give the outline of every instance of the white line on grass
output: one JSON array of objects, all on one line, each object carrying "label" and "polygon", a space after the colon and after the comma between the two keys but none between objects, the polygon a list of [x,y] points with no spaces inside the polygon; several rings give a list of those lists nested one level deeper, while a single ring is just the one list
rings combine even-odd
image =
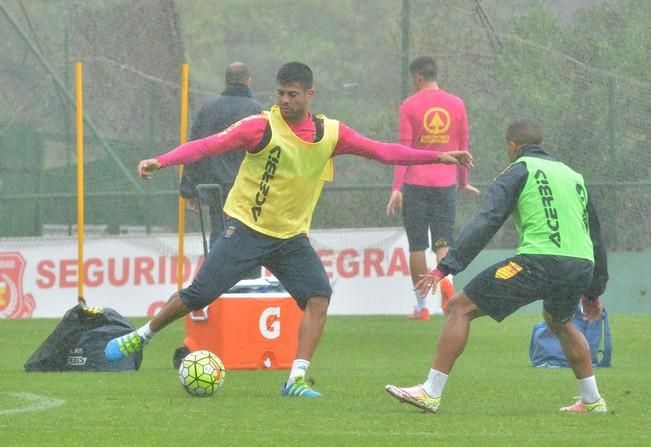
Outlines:
[{"label": "white line on grass", "polygon": [[52,398],[30,393],[20,393],[0,392],[0,396],[4,395],[20,399],[24,401],[28,401],[29,403],[27,407],[18,408],[0,409],[0,415],[11,414],[44,410],[57,407],[61,405],[65,402],[63,399]]}]

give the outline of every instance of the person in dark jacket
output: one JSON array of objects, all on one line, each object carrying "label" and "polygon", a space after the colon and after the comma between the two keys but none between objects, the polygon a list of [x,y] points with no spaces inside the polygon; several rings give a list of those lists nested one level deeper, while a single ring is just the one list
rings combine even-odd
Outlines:
[{"label": "person in dark jacket", "polygon": [[447,319],[440,335],[433,365],[424,384],[406,388],[387,384],[386,391],[397,399],[431,412],[438,411],[444,386],[457,358],[462,354],[468,339],[471,321],[485,314],[499,322],[521,307],[538,300],[543,300],[543,315],[549,327],[559,340],[576,378],[580,393],[579,401],[560,409],[564,412],[581,413],[585,412],[606,413],[607,407],[597,388],[588,344],[583,334],[571,323],[577,304],[581,301],[587,321],[596,321],[601,315],[600,295],[604,292],[608,278],[606,253],[597,216],[581,175],[547,154],[542,150],[543,128],[535,121],[524,119],[511,124],[506,132],[507,152],[511,163],[492,184],[480,210],[465,227],[449,251],[436,268],[422,278],[415,286],[425,295],[445,276],[463,271],[492,238],[511,214],[521,239],[515,256],[491,266],[479,274],[450,300]]},{"label": "person in dark jacket", "polygon": [[[261,113],[262,109],[260,103],[253,99],[250,88],[251,80],[251,72],[247,65],[241,62],[234,62],[226,68],[224,79],[225,88],[220,95],[211,99],[202,106],[192,125],[191,140],[197,140],[221,132],[242,118]],[[197,211],[200,203],[195,187],[200,184],[218,184],[222,186],[224,196],[221,200],[223,204],[233,183],[245,154],[244,151],[233,151],[218,157],[208,157],[186,166],[181,182],[180,189],[181,196],[185,198],[189,209]],[[210,247],[223,230],[222,208],[215,194],[207,191],[201,197],[201,203],[208,204],[211,226]]]}]

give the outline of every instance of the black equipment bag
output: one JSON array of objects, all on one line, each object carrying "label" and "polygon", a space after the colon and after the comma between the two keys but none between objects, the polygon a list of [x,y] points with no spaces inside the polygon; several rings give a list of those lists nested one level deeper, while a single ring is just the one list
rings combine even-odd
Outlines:
[{"label": "black equipment bag", "polygon": [[104,351],[106,344],[112,339],[135,330],[129,321],[114,310],[109,308],[89,307],[79,304],[66,312],[62,320],[51,334],[31,356],[24,365],[26,372],[72,371],[123,371],[138,370],[142,361],[143,356],[141,351],[119,362],[112,363],[105,359]]}]

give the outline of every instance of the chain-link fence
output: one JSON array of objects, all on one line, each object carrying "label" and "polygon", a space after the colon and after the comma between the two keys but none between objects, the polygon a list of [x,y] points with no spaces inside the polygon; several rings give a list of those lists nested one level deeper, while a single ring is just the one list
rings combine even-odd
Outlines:
[{"label": "chain-link fence", "polygon": [[134,167],[138,160],[163,147],[171,147],[178,142],[180,85],[179,76],[184,54],[176,5],[173,1],[152,1],[133,2],[68,1],[46,2],[5,2],[0,15],[0,44],[2,59],[0,71],[0,140],[2,181],[0,195],[2,236],[36,236],[51,234],[70,234],[76,219],[76,174],[74,64],[78,60],[83,62],[84,83],[86,218],[89,230],[99,228],[101,232],[114,233],[130,226],[162,226],[172,229],[175,224],[167,213],[157,213],[156,207],[170,208],[170,199],[156,196],[155,190],[176,188],[172,174],[163,177],[157,185],[150,187],[136,178]]},{"label": "chain-link fence", "polygon": [[[86,122],[86,220],[89,231],[113,234],[138,231],[176,232],[177,174],[174,170],[162,171],[153,182],[142,182],[134,177],[137,160],[164,152],[179,143],[180,64],[189,62],[191,77],[191,109],[195,112],[206,98],[221,91],[223,68],[238,59],[252,67],[254,95],[266,106],[272,105],[276,70],[285,62],[299,59],[314,68],[317,96],[312,110],[339,119],[374,139],[396,140],[397,108],[410,89],[404,66],[417,55],[430,55],[438,61],[440,86],[462,97],[468,109],[471,131],[471,150],[477,159],[470,180],[484,189],[506,164],[503,130],[512,119],[528,116],[541,120],[545,126],[547,150],[584,174],[601,214],[610,249],[643,249],[651,247],[651,224],[646,217],[651,209],[651,130],[648,122],[651,115],[651,41],[648,24],[651,3],[643,0],[582,1],[583,10],[569,14],[567,2],[523,0],[463,0],[291,1],[233,0],[178,2],[172,0],[50,1],[8,0],[0,3],[0,237],[72,234],[76,216],[73,78],[74,61],[83,60]],[[336,159],[336,183],[325,190],[312,224],[317,228],[401,226],[401,218],[384,216],[392,168],[350,156]],[[478,207],[478,200],[460,198],[458,222],[461,226]],[[492,244],[511,248],[516,241],[512,228],[499,233]]]}]

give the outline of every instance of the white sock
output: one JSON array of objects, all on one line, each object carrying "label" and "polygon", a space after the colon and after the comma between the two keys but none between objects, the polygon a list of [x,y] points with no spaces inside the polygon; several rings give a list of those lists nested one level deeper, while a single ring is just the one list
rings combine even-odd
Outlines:
[{"label": "white sock", "polygon": [[430,369],[427,380],[423,385],[423,387],[429,396],[434,397],[440,397],[447,381],[448,375],[438,371],[434,369]]},{"label": "white sock", "polygon": [[595,375],[582,379],[576,379],[579,386],[581,398],[582,402],[589,404],[593,403],[599,400],[601,397],[597,387]]},{"label": "white sock", "polygon": [[136,329],[137,334],[141,337],[147,342],[153,337],[154,333],[150,328],[150,322],[149,322],[137,330]]},{"label": "white sock", "polygon": [[426,295],[425,297],[421,296],[419,291],[416,289],[414,289],[414,293],[416,298],[417,305],[416,306],[416,310],[420,311],[426,307]]},{"label": "white sock", "polygon": [[300,359],[295,359],[292,364],[292,365],[288,381],[287,380],[288,386],[295,382],[296,377],[303,377],[305,376],[311,362],[306,360]]}]

